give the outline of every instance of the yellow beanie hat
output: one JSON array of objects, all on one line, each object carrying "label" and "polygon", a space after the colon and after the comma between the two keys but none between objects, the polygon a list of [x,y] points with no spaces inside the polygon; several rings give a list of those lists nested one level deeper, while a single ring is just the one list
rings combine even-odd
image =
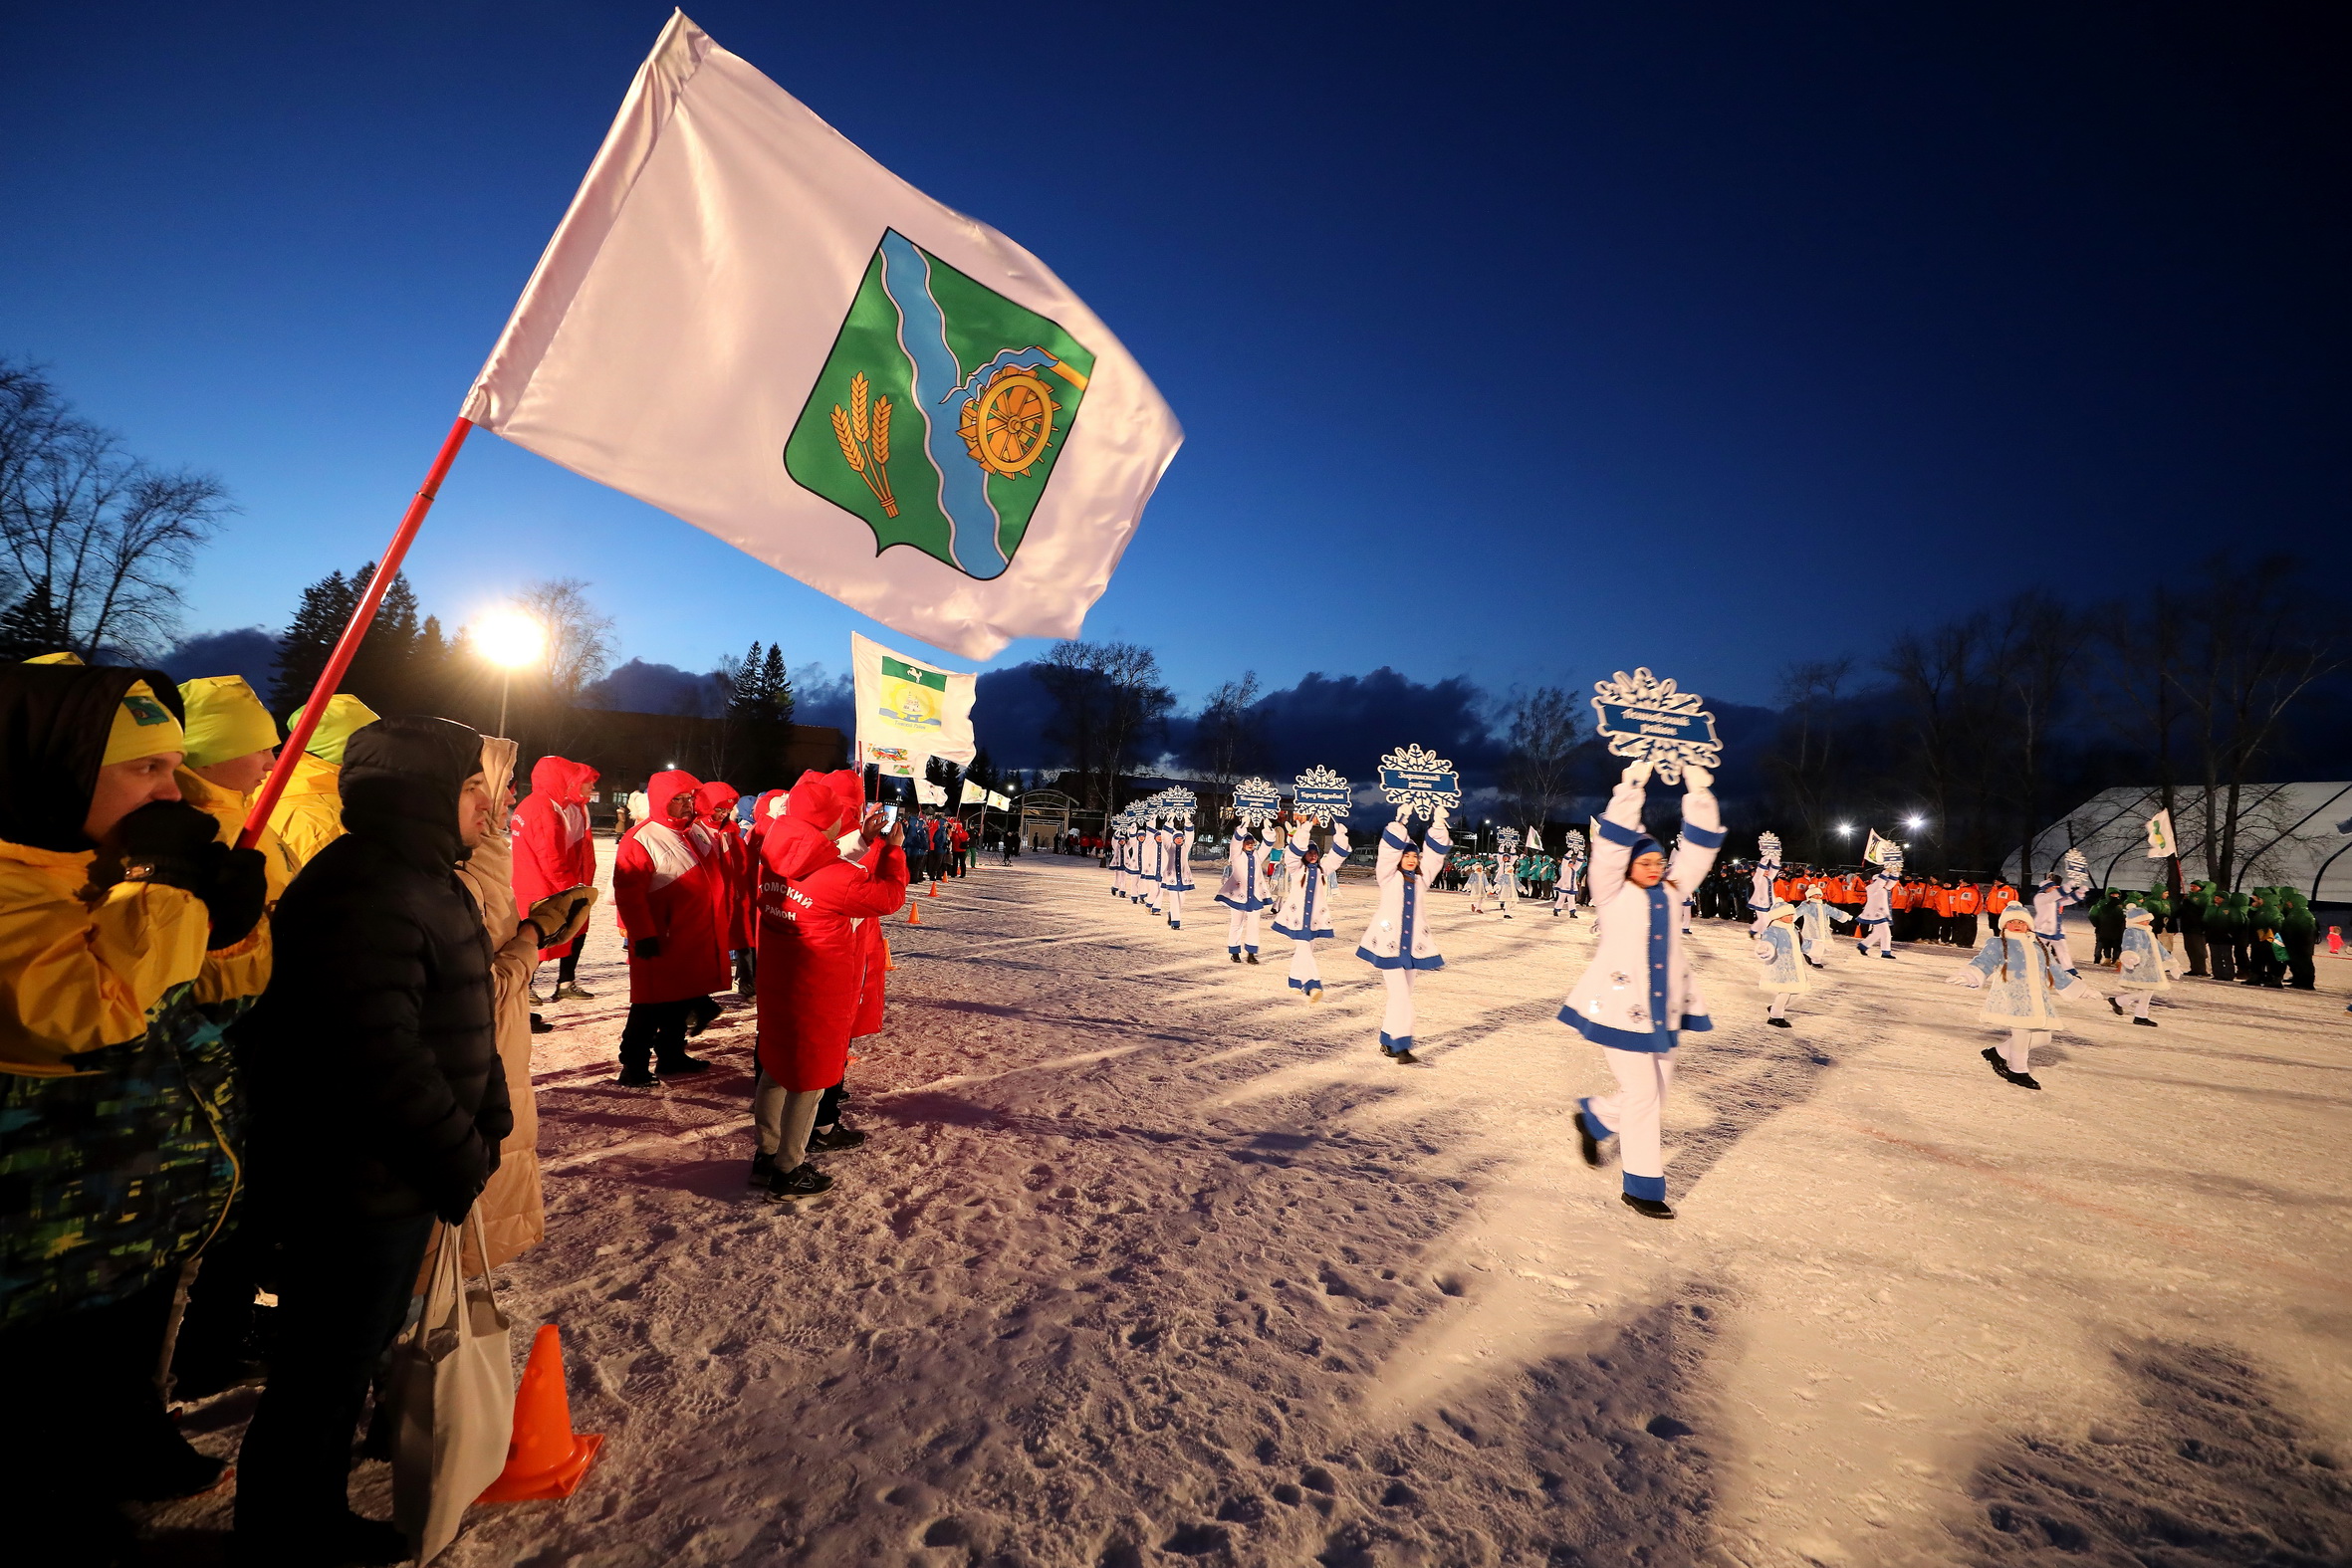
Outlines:
[{"label": "yellow beanie hat", "polygon": [[139,680],[126,689],[115,713],[102,763],[109,766],[160,754],[185,751],[185,742],[181,725],[155,695],[149,684]]},{"label": "yellow beanie hat", "polygon": [[276,747],[280,739],[275,722],[243,676],[201,677],[182,683],[179,689],[186,715],[185,764],[192,768],[206,768]]},{"label": "yellow beanie hat", "polygon": [[[318,725],[305,749],[310,755],[341,767],[346,743],[353,732],[377,721],[378,716],[356,697],[340,693],[331,697]],[[300,725],[306,707],[295,710],[289,721],[289,735]]]},{"label": "yellow beanie hat", "polygon": [[76,654],[71,651],[59,651],[33,657],[23,661],[28,664],[81,666],[85,662]]}]

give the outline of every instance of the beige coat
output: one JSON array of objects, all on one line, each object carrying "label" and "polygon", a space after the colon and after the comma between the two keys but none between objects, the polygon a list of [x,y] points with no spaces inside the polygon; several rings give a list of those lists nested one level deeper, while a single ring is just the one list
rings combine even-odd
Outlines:
[{"label": "beige coat", "polygon": [[[479,1199],[492,1267],[502,1264],[545,1237],[544,1201],[538,1152],[538,1119],[532,1081],[529,990],[540,957],[533,928],[518,929],[523,912],[517,909],[511,880],[513,850],[508,831],[507,794],[518,753],[512,740],[483,737],[483,769],[494,804],[490,826],[458,873],[475,895],[492,940],[497,1049],[505,1072],[515,1127],[502,1146],[500,1165]],[[479,1268],[469,1244],[468,1268]]]}]

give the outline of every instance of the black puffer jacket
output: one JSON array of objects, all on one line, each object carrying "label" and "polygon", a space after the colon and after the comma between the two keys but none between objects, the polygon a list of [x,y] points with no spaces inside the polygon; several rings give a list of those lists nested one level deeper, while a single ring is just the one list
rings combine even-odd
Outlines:
[{"label": "black puffer jacket", "polygon": [[456,1223],[487,1181],[514,1121],[496,1049],[490,947],[480,913],[453,869],[465,853],[456,820],[463,780],[480,770],[480,736],[450,720],[384,719],[353,735],[341,779],[346,832],[303,868],[277,908],[273,926],[283,934],[270,990],[235,1031],[254,1109],[254,1198],[267,1211],[290,1216],[321,1212],[391,1218],[434,1212]]}]

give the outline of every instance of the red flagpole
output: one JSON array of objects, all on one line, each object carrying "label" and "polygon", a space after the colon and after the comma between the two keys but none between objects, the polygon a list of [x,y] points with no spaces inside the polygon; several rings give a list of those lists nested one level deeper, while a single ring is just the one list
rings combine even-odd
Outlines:
[{"label": "red flagpole", "polygon": [[453,424],[420,488],[416,492],[319,679],[293,732],[289,734],[236,842],[239,849],[252,847],[283,794],[296,760],[304,753],[331,697],[336,693],[410,546],[473,424],[462,415]]}]

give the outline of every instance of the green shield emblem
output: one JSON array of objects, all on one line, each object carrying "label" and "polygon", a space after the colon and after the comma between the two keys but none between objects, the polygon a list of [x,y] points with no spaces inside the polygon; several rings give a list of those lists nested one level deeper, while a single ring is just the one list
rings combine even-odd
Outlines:
[{"label": "green shield emblem", "polygon": [[1094,356],[1060,328],[886,230],[867,266],[828,357],[784,447],[785,468],[797,483],[860,518],[875,535],[878,553],[898,544],[912,547],[978,579],[994,578],[1008,569],[1055,469],[1094,368]]}]

